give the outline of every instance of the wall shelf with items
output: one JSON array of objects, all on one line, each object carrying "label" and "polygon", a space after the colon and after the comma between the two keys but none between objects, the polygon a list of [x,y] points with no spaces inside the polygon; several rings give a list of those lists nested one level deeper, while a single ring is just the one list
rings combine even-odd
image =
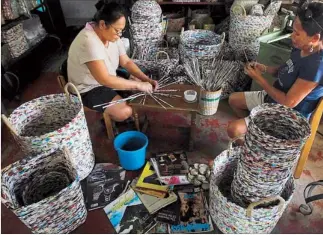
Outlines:
[{"label": "wall shelf with items", "polygon": [[184,24],[186,31],[189,27],[190,22],[194,19],[193,14],[195,13],[192,11],[201,9],[202,10],[207,10],[207,11],[212,18],[213,19],[213,23],[218,23],[227,16],[225,15],[227,14],[223,14],[225,11],[225,3],[223,0],[220,0],[216,1],[202,1],[198,2],[172,1],[158,1],[159,4],[162,8],[163,12],[182,12],[184,17],[185,17],[185,24]]},{"label": "wall shelf with items", "polygon": [[[2,0],[1,14],[2,18],[1,25],[1,72],[2,78],[7,77],[1,81],[2,91],[2,98],[11,99],[17,95],[22,89],[26,85],[32,80],[38,77],[40,73],[42,60],[62,47],[61,41],[54,31],[55,27],[48,4],[48,0],[21,0],[14,2],[16,0]],[[18,82],[16,81],[18,77]]]}]

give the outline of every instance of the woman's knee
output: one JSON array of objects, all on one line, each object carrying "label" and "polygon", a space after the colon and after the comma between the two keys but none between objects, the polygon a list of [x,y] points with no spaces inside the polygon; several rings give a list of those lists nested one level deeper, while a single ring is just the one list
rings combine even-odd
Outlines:
[{"label": "woman's knee", "polygon": [[116,112],[110,113],[109,113],[111,117],[114,121],[116,121],[120,122],[125,120],[132,116],[132,108],[130,106],[126,105],[124,106],[123,107],[116,110],[114,111]]},{"label": "woman's knee", "polygon": [[247,126],[244,119],[239,119],[239,120],[231,122],[228,126],[227,131],[227,133],[230,138],[234,138],[246,133],[247,131]]}]

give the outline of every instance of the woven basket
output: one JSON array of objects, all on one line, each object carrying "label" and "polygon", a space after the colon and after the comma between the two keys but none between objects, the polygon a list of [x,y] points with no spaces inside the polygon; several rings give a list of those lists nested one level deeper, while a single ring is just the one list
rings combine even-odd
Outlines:
[{"label": "woven basket", "polygon": [[220,99],[221,93],[222,93],[222,89],[219,90],[215,92],[210,92],[203,90],[201,90],[199,105],[200,110],[199,113],[203,115],[214,115],[217,111]]},{"label": "woven basket", "polygon": [[225,39],[225,34],[218,35],[211,31],[207,30],[188,30],[181,33],[180,42],[179,48],[181,61],[183,62],[188,59],[195,58],[199,59],[199,61],[208,60],[214,59],[220,52]]},{"label": "woven basket", "polygon": [[152,24],[156,23],[160,23],[161,19],[162,10],[159,4],[154,0],[139,0],[134,3],[134,4],[131,9],[131,17],[133,22],[138,23],[146,23],[148,22]]},{"label": "woven basket", "polygon": [[232,93],[237,92],[250,91],[250,88],[252,83],[252,79],[244,73],[244,65],[241,61],[240,64],[240,71],[236,76],[229,78],[223,86],[222,88],[222,92],[221,99],[227,99]]},{"label": "woven basket", "polygon": [[170,73],[174,66],[170,61],[167,60],[163,60],[161,63],[161,60],[157,61],[158,62],[154,61],[136,60],[135,58],[134,62],[136,65],[141,67],[148,71],[153,77],[158,78],[167,77]]},{"label": "woven basket", "polygon": [[4,0],[2,1],[1,2],[1,13],[3,16],[5,20],[11,20],[15,19],[19,17],[17,6],[17,1],[15,0]]},{"label": "woven basket", "polygon": [[[268,15],[259,16],[247,15],[246,12],[248,10],[244,9],[248,6],[248,2],[241,1],[232,5],[231,10],[230,17],[229,40],[229,44],[234,50],[236,54],[236,59],[240,60],[244,59],[244,51],[246,51],[249,56],[249,60],[255,60],[258,54],[260,46],[260,42],[257,40],[265,31],[269,29],[275,16],[279,9],[281,2],[277,2],[278,5],[270,5],[273,7],[270,9],[267,8]],[[242,9],[239,14],[236,9]]]},{"label": "woven basket", "polygon": [[263,104],[255,108],[251,111],[250,120],[245,138],[245,143],[243,147],[241,158],[238,164],[237,170],[231,187],[232,195],[237,203],[243,206],[263,199],[269,197],[280,195],[284,188],[286,183],[293,173],[293,168],[299,157],[304,144],[311,132],[310,126],[305,118],[296,111],[279,104]]},{"label": "woven basket", "polygon": [[10,54],[11,57],[14,58],[18,57],[28,50],[29,48],[27,41],[24,34],[23,27],[23,25],[24,24],[20,23],[8,29],[2,29],[2,42],[8,44],[8,47]]},{"label": "woven basket", "polygon": [[10,165],[2,170],[1,185],[1,199],[3,204],[8,208],[34,233],[69,233],[86,221],[87,211],[84,203],[84,199],[78,176],[66,148],[63,151],[54,149],[37,156],[30,157],[14,163]]},{"label": "woven basket", "polygon": [[65,88],[66,94],[55,94],[40,97],[23,104],[13,111],[8,120],[3,115],[6,125],[10,128],[13,135],[24,152],[28,154],[35,155],[48,151],[54,148],[58,145],[63,147],[66,146],[70,151],[72,160],[76,168],[78,174],[81,180],[87,177],[94,167],[94,155],[80,95],[76,96],[71,96],[68,91],[68,87],[74,87],[75,91],[78,91],[73,84],[68,83]]},{"label": "woven basket", "polygon": [[230,10],[231,10],[230,14],[231,13],[233,9],[232,6],[236,5],[237,4],[242,5],[247,13],[248,12],[252,9],[252,7],[257,4],[258,4],[259,0],[234,0],[233,4],[232,5]]},{"label": "woven basket", "polygon": [[[229,233],[242,234],[251,233],[255,234],[262,233],[270,233],[273,229],[282,215],[284,211],[290,202],[295,189],[294,181],[291,177],[286,185],[284,190],[281,195],[270,199],[251,204],[247,207],[242,207],[234,203],[230,194],[230,187],[237,164],[238,159],[241,152],[241,148],[235,148],[230,151],[226,150],[216,157],[213,164],[213,171],[211,175],[210,184],[209,206],[210,214],[214,222],[223,233]],[[260,204],[263,206],[256,206]]]},{"label": "woven basket", "polygon": [[154,60],[157,52],[157,48],[161,41],[163,36],[165,24],[162,18],[162,11],[160,5],[154,0],[138,0],[133,4],[131,11],[131,21],[129,20],[130,27],[134,49],[133,58],[143,60]]},{"label": "woven basket", "polygon": [[163,24],[161,23],[152,23],[148,21],[144,23],[132,23],[130,26],[134,48],[132,57],[133,59],[148,60],[154,60],[157,52],[158,51],[158,47],[162,40],[163,34]]}]

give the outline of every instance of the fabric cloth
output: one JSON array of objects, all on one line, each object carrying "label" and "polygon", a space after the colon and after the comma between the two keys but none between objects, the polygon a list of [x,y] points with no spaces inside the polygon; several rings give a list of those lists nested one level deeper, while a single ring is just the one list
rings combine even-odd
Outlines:
[{"label": "fabric cloth", "polygon": [[[260,91],[256,91],[248,92],[244,92],[246,103],[248,110],[250,111],[254,108],[259,105],[261,105],[265,103],[265,98],[267,94],[264,90]],[[245,118],[246,125],[248,126],[250,120],[249,116]]]},{"label": "fabric cloth", "polygon": [[[298,104],[294,109],[298,111],[303,114],[307,119],[315,109],[321,97],[323,97],[323,51],[318,52],[308,56],[304,57],[301,56],[301,51],[297,49],[293,49],[291,53],[291,58],[283,65],[279,68],[278,73],[278,79],[273,86],[286,94],[298,78],[304,79],[304,80],[318,83],[318,85],[310,94],[305,97],[303,101]],[[265,98],[265,103],[277,103],[269,96]]]},{"label": "fabric cloth", "polygon": [[120,38],[115,42],[110,42],[105,46],[95,32],[93,28],[93,22],[89,22],[80,32],[74,40],[71,45],[68,54],[68,80],[74,84],[78,89],[80,93],[84,93],[96,87],[102,86],[95,79],[90,72],[86,64],[87,62],[99,60],[104,60],[106,66],[110,75],[116,76],[116,71],[119,65],[119,57],[126,54],[124,46]]},{"label": "fabric cloth", "polygon": [[265,97],[267,94],[263,89],[262,91],[244,92],[245,97],[246,101],[246,105],[247,105],[249,111],[250,111],[257,106],[263,104],[265,99]]},{"label": "fabric cloth", "polygon": [[119,94],[114,90],[108,87],[103,86],[99,86],[92,89],[91,90],[81,94],[82,101],[84,106],[96,111],[99,112],[103,113],[104,111],[103,106],[97,107],[94,108],[93,106],[105,103],[112,101],[115,96]]}]

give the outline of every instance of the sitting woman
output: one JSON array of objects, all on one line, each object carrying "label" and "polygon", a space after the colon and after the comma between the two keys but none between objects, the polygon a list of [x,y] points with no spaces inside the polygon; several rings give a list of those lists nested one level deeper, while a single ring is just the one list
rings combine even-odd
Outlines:
[{"label": "sitting woman", "polygon": [[[310,4],[305,3],[299,10],[293,25],[293,32],[291,37],[294,48],[292,50],[290,59],[283,65],[279,67],[271,67],[256,63],[247,64],[244,71],[261,86],[265,90],[253,92],[241,92],[233,93],[229,98],[229,104],[239,117],[247,117],[231,122],[227,130],[229,137],[234,138],[246,133],[249,120],[247,110],[251,111],[255,107],[264,103],[278,103],[294,109],[302,114],[309,119],[310,115],[315,109],[321,97],[323,97],[323,3],[315,2]],[[272,87],[261,74],[266,72],[277,76],[278,79]]]},{"label": "sitting woman", "polygon": [[[74,84],[80,91],[83,103],[87,107],[102,112],[107,112],[114,121],[122,121],[128,118],[132,115],[132,109],[125,102],[113,105],[103,110],[102,107],[93,108],[93,106],[122,99],[115,90],[137,90],[149,93],[158,88],[158,83],[144,74],[138,67],[127,55],[123,44],[120,38],[126,25],[126,20],[124,10],[121,6],[115,3],[104,4],[102,3],[94,18],[94,22],[87,23],[85,27],[77,36],[71,44],[68,54],[68,80]],[[137,79],[131,80],[127,80],[116,76],[116,70],[120,64],[125,69]]]}]

